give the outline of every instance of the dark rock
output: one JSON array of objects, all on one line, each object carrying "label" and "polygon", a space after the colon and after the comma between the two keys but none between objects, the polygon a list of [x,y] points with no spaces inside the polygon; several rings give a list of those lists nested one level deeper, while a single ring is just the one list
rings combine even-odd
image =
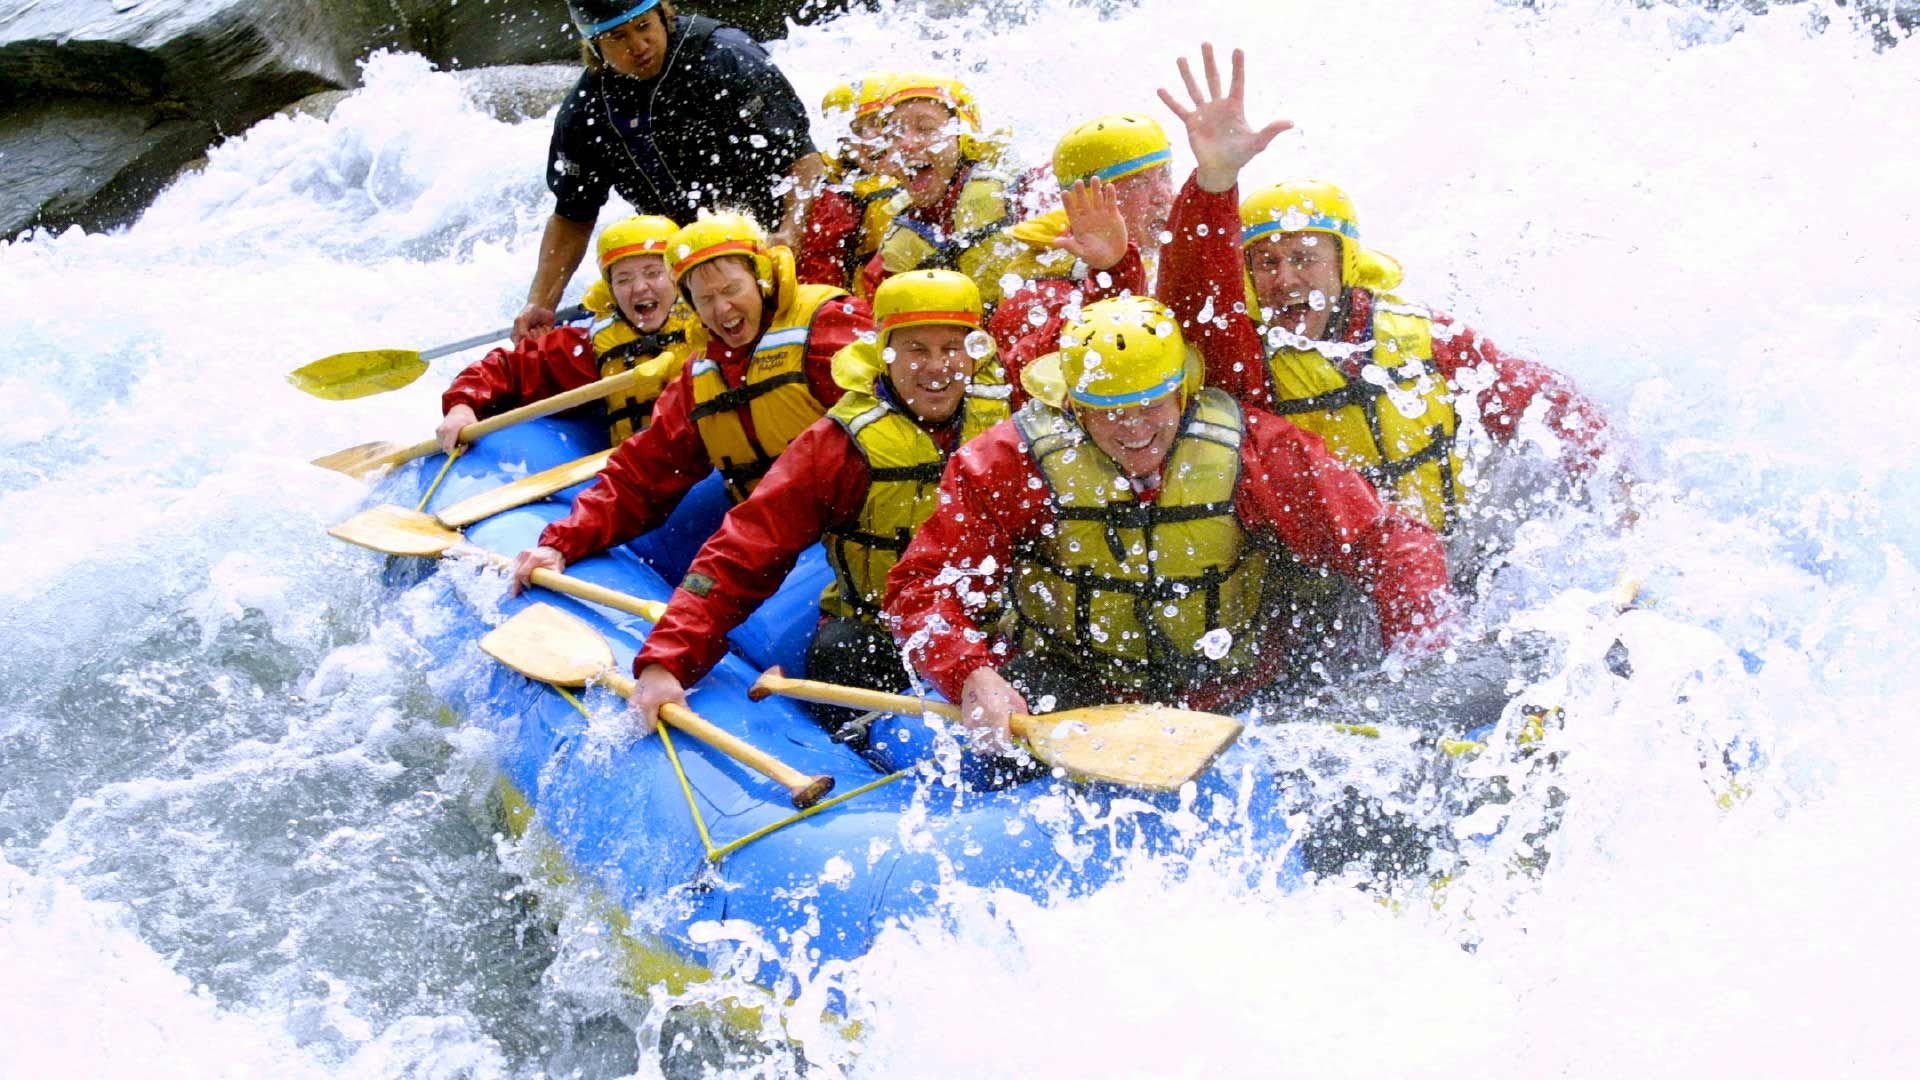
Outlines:
[{"label": "dark rock", "polygon": [[[31,226],[108,228],[131,221],[170,178],[214,143],[311,94],[357,86],[360,60],[381,47],[418,52],[445,69],[578,60],[578,43],[563,0],[0,0],[0,236],[10,237]],[[722,3],[692,8],[740,23],[761,36],[782,34],[789,15],[808,18],[839,9],[835,2],[783,0],[775,3]]]}]

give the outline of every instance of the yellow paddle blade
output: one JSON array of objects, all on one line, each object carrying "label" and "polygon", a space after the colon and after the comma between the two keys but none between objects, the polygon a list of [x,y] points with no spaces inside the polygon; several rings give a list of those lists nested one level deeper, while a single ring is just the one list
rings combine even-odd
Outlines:
[{"label": "yellow paddle blade", "polygon": [[486,653],[509,668],[536,681],[567,687],[583,686],[613,668],[613,653],[602,636],[580,618],[545,604],[532,604],[484,636],[479,644]]},{"label": "yellow paddle blade", "polygon": [[464,540],[461,534],[448,528],[431,515],[397,505],[379,505],[363,511],[329,529],[329,536],[386,554],[404,556],[437,557]]},{"label": "yellow paddle blade", "polygon": [[436,516],[451,526],[463,527],[505,511],[539,500],[565,488],[593,478],[600,473],[613,451],[609,449],[522,478],[510,483],[470,497],[440,510]]},{"label": "yellow paddle blade", "polygon": [[1205,771],[1239,736],[1244,725],[1232,717],[1147,704],[1117,704],[1076,709],[1039,716],[1015,715],[1012,732],[1026,742],[1033,757],[1074,777],[1173,792]]},{"label": "yellow paddle blade", "polygon": [[400,456],[410,449],[406,445],[391,442],[379,441],[363,444],[313,459],[312,464],[361,480],[399,462]]},{"label": "yellow paddle blade", "polygon": [[419,378],[430,366],[417,350],[381,349],[334,354],[301,367],[288,375],[288,381],[303,392],[327,400],[351,400],[402,388]]}]

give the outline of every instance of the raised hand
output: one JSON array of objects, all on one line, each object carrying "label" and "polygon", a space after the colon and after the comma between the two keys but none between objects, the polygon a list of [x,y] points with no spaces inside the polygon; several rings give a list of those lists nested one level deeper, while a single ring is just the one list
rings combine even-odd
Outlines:
[{"label": "raised hand", "polygon": [[1244,110],[1244,54],[1239,48],[1232,52],[1231,84],[1223,96],[1220,77],[1211,43],[1202,43],[1202,57],[1207,88],[1204,94],[1196,81],[1186,57],[1177,62],[1192,107],[1185,107],[1164,87],[1157,91],[1161,100],[1185,126],[1197,164],[1197,181],[1204,190],[1218,193],[1231,189],[1237,182],[1239,171],[1283,132],[1294,127],[1290,120],[1280,119],[1258,130],[1251,129]]},{"label": "raised hand", "polygon": [[1118,264],[1126,255],[1129,245],[1127,225],[1114,187],[1096,177],[1076,183],[1063,192],[1063,203],[1068,219],[1068,230],[1053,241],[1053,246],[1070,252],[1094,270],[1107,270]]}]

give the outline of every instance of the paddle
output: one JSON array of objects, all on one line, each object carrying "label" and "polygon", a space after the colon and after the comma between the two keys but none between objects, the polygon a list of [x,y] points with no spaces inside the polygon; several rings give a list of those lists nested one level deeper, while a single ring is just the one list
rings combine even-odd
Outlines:
[{"label": "paddle", "polygon": [[[1024,742],[1033,757],[1078,779],[1102,781],[1171,792],[1200,775],[1241,734],[1242,722],[1230,717],[1151,704],[1116,704],[1068,710],[1039,716],[1016,714],[1011,719],[1012,734]],[[777,667],[768,669],[748,692],[753,701],[774,694],[817,702],[909,715],[931,712],[956,721],[960,715],[958,706],[914,697],[789,678]]]},{"label": "paddle", "polygon": [[[424,351],[385,349],[346,352],[330,355],[299,368],[287,375],[288,381],[303,392],[327,400],[351,400],[399,389],[413,382],[429,368],[428,361],[507,338],[512,331],[509,327]],[[557,324],[572,321],[588,314],[585,306],[577,306],[556,314]]]},{"label": "paddle", "polygon": [[[460,431],[461,443],[471,443],[484,436],[525,421],[551,415],[610,395],[656,375],[642,367],[616,374],[467,426]],[[429,439],[413,445],[372,441],[312,460],[312,464],[358,478],[363,478],[395,465],[440,452],[438,439]]]},{"label": "paddle", "polygon": [[536,501],[554,493],[598,476],[613,451],[606,450],[577,459],[475,495],[447,506],[432,516],[450,528],[461,528],[505,511]]},{"label": "paddle", "polygon": [[[450,554],[473,555],[503,569],[511,566],[511,558],[466,544],[463,536],[428,514],[393,505],[382,505],[365,510],[328,530],[331,537],[390,555],[438,558]],[[530,578],[535,585],[657,622],[664,614],[667,604],[643,599],[541,568],[534,570]]]},{"label": "paddle", "polygon": [[[624,698],[632,696],[634,681],[615,668],[613,655],[605,639],[583,620],[548,605],[535,603],[488,633],[480,642],[481,649],[511,669],[535,680],[558,686],[579,687],[595,681],[603,682]],[[834,781],[830,776],[808,776],[681,706],[670,702],[660,707],[660,719],[786,788],[796,809],[811,806],[833,789]]]}]

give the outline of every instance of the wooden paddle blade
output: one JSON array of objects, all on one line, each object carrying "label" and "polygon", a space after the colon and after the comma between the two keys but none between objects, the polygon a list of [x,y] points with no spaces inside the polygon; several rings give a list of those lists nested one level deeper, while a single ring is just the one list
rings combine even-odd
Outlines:
[{"label": "wooden paddle blade", "polygon": [[288,375],[288,381],[303,392],[327,400],[352,400],[401,388],[416,380],[429,369],[430,364],[415,350],[381,349],[334,354],[301,367]]},{"label": "wooden paddle blade", "polygon": [[1098,780],[1156,790],[1174,791],[1206,770],[1241,734],[1243,723],[1231,717],[1145,704],[1095,706],[1040,716],[1014,716],[1013,733],[1026,742],[1035,758],[1081,779]]},{"label": "wooden paddle blade", "polygon": [[541,682],[568,687],[583,686],[613,668],[613,654],[603,637],[581,619],[549,605],[534,603],[481,638],[480,646],[486,653],[514,671]]},{"label": "wooden paddle blade", "polygon": [[313,459],[312,464],[358,479],[364,479],[403,460],[402,456],[409,448],[403,444],[381,441],[367,443]]},{"label": "wooden paddle blade", "polygon": [[613,451],[609,449],[543,471],[468,498],[441,509],[436,516],[451,527],[461,528],[497,514],[544,498],[563,489],[593,478],[600,473]]},{"label": "wooden paddle blade", "polygon": [[329,534],[338,539],[390,555],[430,557],[438,557],[463,540],[461,534],[447,528],[433,516],[397,505],[379,505],[363,511],[329,529]]}]

